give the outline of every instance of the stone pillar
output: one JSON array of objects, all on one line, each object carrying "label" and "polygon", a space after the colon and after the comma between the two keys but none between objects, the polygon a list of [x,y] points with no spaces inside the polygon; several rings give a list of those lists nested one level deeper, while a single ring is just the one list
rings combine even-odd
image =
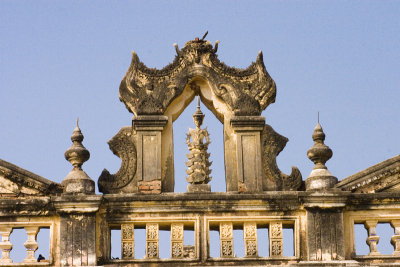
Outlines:
[{"label": "stone pillar", "polygon": [[146,258],[158,258],[159,256],[159,227],[158,223],[147,223],[146,226]]},{"label": "stone pillar", "polygon": [[282,257],[283,255],[283,234],[282,223],[280,222],[271,222],[269,225],[269,240],[270,246],[269,244],[270,252],[270,256],[273,257]]},{"label": "stone pillar", "polygon": [[368,235],[366,243],[367,243],[370,249],[370,253],[367,255],[372,256],[378,256],[382,254],[377,250],[377,245],[380,239],[376,232],[376,226],[378,222],[379,221],[373,220],[367,220],[364,225],[368,232]]},{"label": "stone pillar", "polygon": [[162,169],[161,150],[162,146],[161,141],[161,133],[168,121],[168,117],[155,115],[145,115],[141,116],[137,116],[132,119],[133,127],[134,131],[136,131],[137,143],[137,170],[136,174],[138,181],[138,191],[140,192],[154,194],[161,193],[164,187],[162,184]]},{"label": "stone pillar", "polygon": [[28,236],[28,238],[24,245],[27,251],[27,257],[22,261],[25,262],[31,262],[29,263],[37,262],[37,259],[36,259],[34,254],[35,252],[38,248],[38,244],[36,240],[37,235],[39,230],[39,227],[35,226],[31,226],[29,227],[25,227],[25,230]]},{"label": "stone pillar", "polygon": [[391,223],[391,225],[394,229],[394,234],[391,239],[391,244],[392,244],[394,248],[393,255],[398,256],[400,256],[400,220],[392,220]]},{"label": "stone pillar", "polygon": [[52,201],[56,210],[60,217],[59,245],[60,249],[60,262],[62,266],[90,266],[97,265],[96,248],[96,218],[95,214],[98,210],[101,202],[102,196],[95,195],[94,182],[82,169],[83,163],[89,159],[91,153],[81,144],[84,138],[77,122],[71,138],[73,144],[65,153],[65,158],[73,165],[73,169],[64,179],[62,183],[64,187],[62,196],[58,196],[52,197]]},{"label": "stone pillar", "polygon": [[343,214],[341,209],[331,209],[307,208],[307,231],[308,253],[308,260],[313,261],[323,261],[344,260],[344,233]]},{"label": "stone pillar", "polygon": [[91,195],[87,196],[69,195],[63,195],[63,196],[52,198],[57,212],[60,216],[60,234],[59,238],[60,256],[60,263],[64,266],[92,266],[97,264],[96,249],[96,221],[95,212],[97,212],[99,208],[102,196]]},{"label": "stone pillar", "polygon": [[220,255],[222,258],[229,257],[234,257],[233,242],[233,226],[231,222],[221,222],[220,225],[219,234],[220,232]]},{"label": "stone pillar", "polygon": [[172,224],[171,225],[171,258],[183,258],[184,254],[184,224],[182,223],[174,223]]},{"label": "stone pillar", "polygon": [[257,233],[257,224],[254,222],[248,222],[244,223],[243,231],[245,248],[245,257],[257,257],[258,255]]},{"label": "stone pillar", "polygon": [[12,250],[13,246],[9,239],[11,233],[13,229],[11,226],[4,226],[0,228],[1,240],[0,244],[0,248],[2,251],[0,262],[1,263],[11,263],[13,262],[11,258],[10,257],[10,251]]},{"label": "stone pillar", "polygon": [[[236,134],[236,149],[237,161],[238,185],[237,187],[239,192],[262,192],[262,175],[261,136],[261,132],[263,129],[265,122],[265,118],[260,116],[234,116],[231,120],[231,125]],[[227,188],[231,187],[235,188],[236,187],[227,185]],[[226,181],[230,183],[235,181]]]},{"label": "stone pillar", "polygon": [[122,259],[133,259],[134,257],[134,224],[122,224],[121,227],[121,249]]}]

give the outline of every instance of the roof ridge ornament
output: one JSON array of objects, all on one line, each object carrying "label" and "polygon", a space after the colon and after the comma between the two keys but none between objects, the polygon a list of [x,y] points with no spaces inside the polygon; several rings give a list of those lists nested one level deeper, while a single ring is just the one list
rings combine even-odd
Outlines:
[{"label": "roof ridge ornament", "polygon": [[326,190],[332,188],[339,180],[331,174],[328,170],[325,164],[332,156],[333,154],[332,150],[326,145],[324,143],[325,138],[325,134],[319,121],[319,111],[318,113],[317,124],[312,135],[313,140],[314,144],[307,152],[308,157],[315,165],[312,171],[309,176],[305,181],[306,185],[306,190]]},{"label": "roof ridge ornament", "polygon": [[224,102],[235,115],[260,116],[262,111],[270,104],[275,102],[276,92],[276,84],[266,70],[263,60],[263,54],[259,52],[255,61],[245,69],[228,66],[217,58],[218,41],[213,45],[207,40],[198,38],[189,41],[180,49],[178,44],[174,44],[176,55],[173,62],[161,69],[149,68],[141,61],[136,53],[132,51],[132,59],[131,64],[120,84],[119,93],[120,99],[126,106],[128,110],[136,115],[163,115],[174,99],[181,95],[186,85],[197,77],[202,77],[209,82],[212,92]]}]

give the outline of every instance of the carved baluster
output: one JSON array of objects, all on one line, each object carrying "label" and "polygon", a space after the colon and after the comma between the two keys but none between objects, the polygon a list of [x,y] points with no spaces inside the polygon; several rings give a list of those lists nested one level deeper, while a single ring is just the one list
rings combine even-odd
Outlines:
[{"label": "carved baluster", "polygon": [[25,262],[37,262],[36,258],[35,257],[35,252],[38,248],[38,244],[36,240],[37,235],[39,230],[39,227],[35,226],[26,226],[28,227],[24,227],[28,237],[27,241],[23,244],[26,248],[27,252],[27,257],[22,261]]},{"label": "carved baluster", "polygon": [[377,249],[377,245],[379,241],[379,237],[376,232],[376,226],[378,222],[376,221],[366,221],[364,225],[368,232],[368,236],[366,242],[369,246],[370,247],[370,251],[369,255],[373,255],[373,256],[377,255],[381,255],[381,254]]},{"label": "carved baluster", "polygon": [[233,244],[233,227],[232,223],[222,222],[224,223],[220,223],[220,253],[221,257],[234,257]]},{"label": "carved baluster", "polygon": [[394,248],[394,250],[393,255],[400,256],[400,220],[392,220],[391,223],[391,225],[394,229],[394,234],[391,239],[391,242]]},{"label": "carved baluster", "polygon": [[146,226],[146,258],[158,258],[159,254],[159,225],[156,223],[147,223]]},{"label": "carved baluster", "polygon": [[11,251],[13,246],[9,239],[11,233],[13,229],[11,228],[13,227],[1,227],[0,230],[1,237],[0,248],[2,251],[2,256],[0,260],[1,263],[11,263],[13,262],[11,258],[10,257],[10,251]]},{"label": "carved baluster", "polygon": [[133,259],[134,257],[134,224],[122,224],[121,227],[121,245],[122,259]]},{"label": "carved baluster", "polygon": [[271,257],[278,256],[283,256],[283,236],[282,223],[280,222],[271,222],[269,225],[269,233],[270,251],[270,255]]},{"label": "carved baluster", "polygon": [[245,223],[244,224],[244,232],[243,230],[244,236],[245,252],[245,256],[248,257],[256,257],[258,256],[257,237],[257,226],[255,222],[247,222]]},{"label": "carved baluster", "polygon": [[174,258],[183,258],[184,242],[184,227],[183,223],[175,223],[171,224],[171,257]]}]

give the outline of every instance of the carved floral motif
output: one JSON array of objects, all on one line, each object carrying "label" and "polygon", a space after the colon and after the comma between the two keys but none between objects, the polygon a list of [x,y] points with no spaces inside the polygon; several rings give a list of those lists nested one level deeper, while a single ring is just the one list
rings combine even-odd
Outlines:
[{"label": "carved floral motif", "polygon": [[256,256],[257,254],[257,244],[255,240],[247,240],[246,245],[246,256]]},{"label": "carved floral motif", "polygon": [[122,258],[132,258],[134,256],[133,251],[133,246],[132,242],[123,242],[122,245]]},{"label": "carved floral motif", "polygon": [[158,257],[158,242],[148,242],[147,245],[147,257],[150,258],[154,258]]},{"label": "carved floral motif", "polygon": [[221,251],[222,255],[220,256],[224,257],[229,256],[233,256],[233,242],[231,241],[222,241],[221,244]]},{"label": "carved floral motif", "polygon": [[233,234],[232,224],[228,224],[224,223],[222,224],[221,224],[220,228],[220,232],[221,238],[231,238]]},{"label": "carved floral motif", "polygon": [[171,227],[171,239],[174,240],[183,240],[183,224],[172,224]]},{"label": "carved floral motif", "polygon": [[179,242],[173,242],[172,245],[172,258],[179,258],[183,257],[183,243]]},{"label": "carved floral motif", "polygon": [[158,239],[158,224],[146,224],[146,228],[147,238],[149,240]]},{"label": "carved floral motif", "polygon": [[272,241],[271,251],[271,255],[276,256],[281,256],[283,251],[282,246],[283,248],[282,241]]},{"label": "carved floral motif", "polygon": [[280,224],[275,224],[275,223],[270,225],[271,231],[271,237],[274,238],[278,237],[282,237],[282,225]]},{"label": "carved floral motif", "polygon": [[122,226],[121,224],[122,235],[122,239],[133,239],[133,234],[134,232],[133,225],[127,224],[123,224]]}]

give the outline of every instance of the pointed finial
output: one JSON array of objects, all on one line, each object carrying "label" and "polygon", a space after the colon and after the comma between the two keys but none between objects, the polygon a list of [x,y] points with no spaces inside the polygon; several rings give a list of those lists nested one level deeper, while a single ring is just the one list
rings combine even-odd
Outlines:
[{"label": "pointed finial", "polygon": [[205,116],[202,112],[200,108],[200,96],[197,96],[197,107],[195,113],[193,115],[193,119],[196,126],[199,129],[203,122],[203,120]]},{"label": "pointed finial", "polygon": [[62,183],[64,187],[64,193],[71,194],[71,193],[88,194],[94,194],[94,181],[82,170],[81,165],[85,162],[90,158],[90,154],[88,150],[83,146],[82,142],[84,137],[79,127],[79,118],[77,118],[76,125],[72,134],[71,138],[72,144],[70,148],[66,150],[65,154],[65,158],[73,165],[73,169],[65,178]]},{"label": "pointed finial", "polygon": [[317,113],[317,122],[319,125],[319,110]]},{"label": "pointed finial", "polygon": [[331,188],[335,184],[337,183],[337,178],[332,175],[328,170],[325,164],[332,156],[332,151],[329,147],[324,144],[325,134],[319,122],[319,111],[318,113],[318,121],[313,133],[312,137],[314,144],[307,152],[308,157],[315,165],[312,172],[306,180],[306,190],[327,189]]},{"label": "pointed finial", "polygon": [[84,137],[79,127],[79,118],[77,118],[77,123],[75,128],[71,136],[71,140],[73,143],[71,147],[65,152],[65,157],[74,167],[74,169],[81,169],[82,164],[89,159],[90,155],[89,151],[82,145],[82,140],[83,142]]}]

